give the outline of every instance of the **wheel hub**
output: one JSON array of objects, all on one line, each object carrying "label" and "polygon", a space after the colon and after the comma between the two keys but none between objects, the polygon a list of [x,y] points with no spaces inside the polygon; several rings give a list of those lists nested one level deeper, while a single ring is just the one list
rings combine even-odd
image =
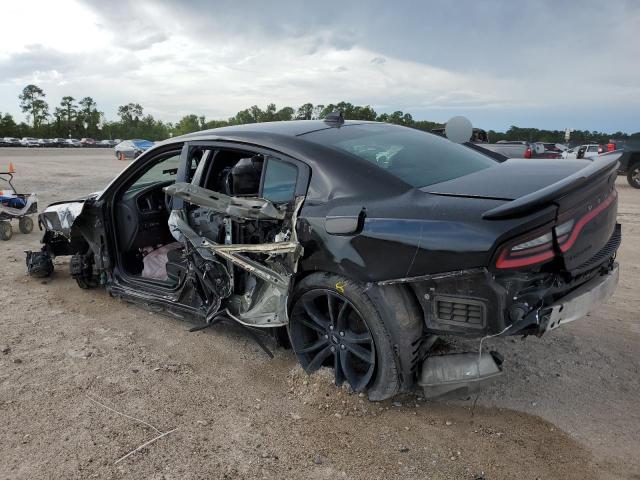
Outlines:
[{"label": "wheel hub", "polygon": [[309,374],[324,366],[333,366],[335,375],[335,384],[340,385],[346,380],[355,392],[364,390],[373,376],[376,360],[373,338],[364,320],[352,303],[339,293],[329,290],[311,290],[303,295],[296,302],[292,311],[290,330],[292,345],[302,365]]}]

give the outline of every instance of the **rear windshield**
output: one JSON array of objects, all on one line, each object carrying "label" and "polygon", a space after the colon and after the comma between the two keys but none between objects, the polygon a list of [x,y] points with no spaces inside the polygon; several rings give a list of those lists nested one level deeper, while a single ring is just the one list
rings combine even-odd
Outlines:
[{"label": "rear windshield", "polygon": [[436,135],[409,128],[383,124],[365,124],[363,125],[346,125],[340,128],[331,128],[304,134],[302,138],[342,152],[346,152],[371,162],[414,187],[421,187],[442,182],[463,176],[496,165],[496,161],[480,153]]}]

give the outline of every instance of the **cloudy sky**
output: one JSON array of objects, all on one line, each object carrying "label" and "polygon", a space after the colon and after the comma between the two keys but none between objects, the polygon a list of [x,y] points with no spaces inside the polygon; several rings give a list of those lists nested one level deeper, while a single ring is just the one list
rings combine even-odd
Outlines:
[{"label": "cloudy sky", "polygon": [[251,104],[299,105],[308,101],[323,104],[344,100],[357,104],[369,104],[378,112],[402,110],[417,118],[441,121],[463,113],[478,127],[504,130],[512,124],[542,128],[640,131],[640,2],[635,0],[475,1],[277,1],[21,0],[4,0],[0,28],[0,110],[22,118],[16,97],[28,82],[43,87],[50,105],[57,105],[62,95],[92,96],[108,118],[114,118],[118,105],[132,101],[142,104],[146,112],[169,122],[191,112],[211,118],[226,118]]}]

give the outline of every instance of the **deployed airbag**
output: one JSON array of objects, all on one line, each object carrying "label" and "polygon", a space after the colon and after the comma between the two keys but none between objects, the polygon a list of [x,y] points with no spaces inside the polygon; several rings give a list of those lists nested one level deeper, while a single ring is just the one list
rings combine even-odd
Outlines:
[{"label": "deployed airbag", "polygon": [[168,280],[166,268],[168,260],[168,255],[170,251],[181,248],[182,244],[178,242],[174,242],[163,246],[148,253],[143,259],[144,267],[141,276],[145,278],[159,280]]}]

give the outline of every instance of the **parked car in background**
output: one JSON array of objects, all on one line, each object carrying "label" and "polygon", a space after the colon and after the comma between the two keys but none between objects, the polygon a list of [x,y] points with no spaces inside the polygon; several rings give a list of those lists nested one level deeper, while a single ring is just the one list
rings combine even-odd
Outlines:
[{"label": "parked car in background", "polygon": [[52,141],[53,146],[59,148],[65,147],[66,145],[66,140],[68,139],[62,138],[53,138]]},{"label": "parked car in background", "polygon": [[57,145],[56,139],[46,138],[44,139],[40,139],[39,142],[40,146],[43,147],[56,147]]},{"label": "parked car in background", "polygon": [[77,148],[82,147],[82,143],[79,140],[75,139],[66,139],[65,142],[65,146],[68,147],[72,147]]},{"label": "parked car in background", "polygon": [[37,147],[41,146],[38,139],[31,137],[23,137],[20,142],[23,147]]},{"label": "parked car in background", "polygon": [[154,146],[154,142],[146,140],[140,139],[132,139],[123,141],[114,147],[115,157],[121,160],[138,158],[137,157],[142,153],[153,146]]},{"label": "parked car in background", "polygon": [[553,151],[557,152],[561,154],[564,151],[568,149],[565,145],[556,143],[543,143],[545,149],[549,151]]},{"label": "parked car in background", "polygon": [[82,138],[80,141],[83,146],[86,147],[92,147],[96,145],[96,140],[91,138]]},{"label": "parked car in background", "polygon": [[564,159],[576,159],[577,157],[577,153],[578,149],[582,146],[579,145],[572,147],[562,152],[561,157]]},{"label": "parked car in background", "polygon": [[121,143],[114,140],[105,139],[98,142],[97,142],[96,146],[104,148],[109,147],[114,147],[117,143]]},{"label": "parked car in background", "polygon": [[500,141],[494,144],[488,143],[484,143],[476,144],[481,148],[495,152],[507,158],[532,158],[540,156],[536,154],[532,145],[527,142],[513,141]]},{"label": "parked car in background", "polygon": [[594,144],[582,144],[584,145],[577,146],[562,153],[562,158],[569,159],[589,159],[595,157],[604,152],[604,149],[602,145]]},{"label": "parked car in background", "polygon": [[537,158],[549,158],[554,159],[561,158],[561,152],[555,146],[555,144],[546,144],[542,142],[535,142],[530,145],[533,151],[533,156]]},{"label": "parked car in background", "polygon": [[597,156],[605,151],[603,145],[593,144],[587,144],[589,145],[584,145],[578,150],[577,157],[579,159],[583,158],[584,159],[591,159]]},{"label": "parked car in background", "polygon": [[619,166],[618,173],[626,176],[629,185],[636,189],[640,189],[640,141],[632,140],[617,144],[618,147],[617,152],[622,152],[622,155],[619,160]]},{"label": "parked car in background", "polygon": [[3,140],[4,146],[21,146],[21,140],[17,138],[13,137],[4,137]]}]

